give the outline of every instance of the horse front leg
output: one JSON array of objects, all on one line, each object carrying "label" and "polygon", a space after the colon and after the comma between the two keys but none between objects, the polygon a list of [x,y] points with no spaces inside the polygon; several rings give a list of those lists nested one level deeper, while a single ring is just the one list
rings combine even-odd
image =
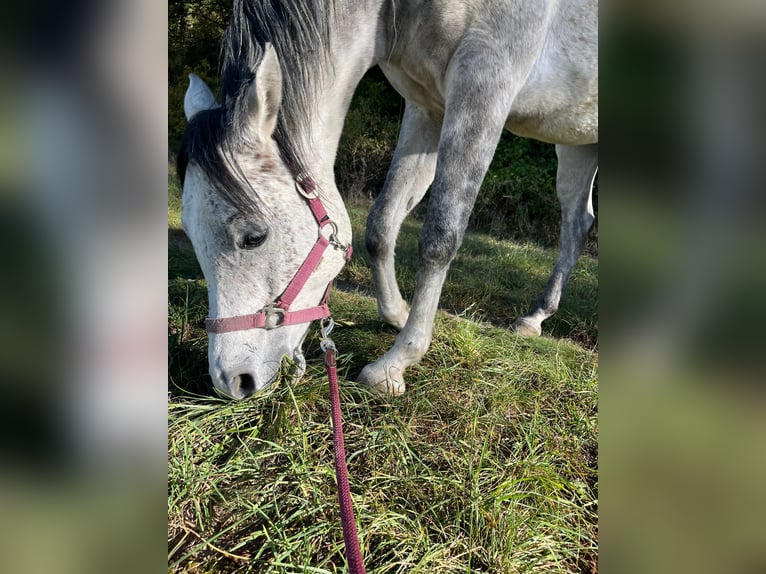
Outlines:
[{"label": "horse front leg", "polygon": [[558,308],[562,292],[572,272],[594,219],[591,197],[593,184],[598,164],[598,144],[577,146],[556,145],[558,160],[556,188],[561,207],[562,217],[560,236],[560,250],[558,258],[545,289],[532,310],[514,323],[513,328],[521,336],[538,336],[542,333],[541,325],[543,321],[553,315]]},{"label": "horse front leg", "polygon": [[395,245],[402,223],[411,210],[421,201],[434,177],[441,124],[441,119],[407,101],[402,123],[399,139],[385,183],[368,216],[365,238],[365,245],[369,255],[379,314],[383,321],[401,330],[407,321],[409,309],[400,292],[395,276]]},{"label": "horse front leg", "polygon": [[435,315],[447,270],[462,241],[477,194],[500,136],[507,111],[504,102],[486,102],[486,94],[505,93],[498,89],[478,89],[473,83],[470,90],[460,90],[448,105],[439,145],[436,174],[419,243],[419,262],[415,290],[409,315],[392,348],[378,360],[366,366],[358,379],[378,390],[399,395],[405,391],[404,370],[421,359],[430,346]]}]

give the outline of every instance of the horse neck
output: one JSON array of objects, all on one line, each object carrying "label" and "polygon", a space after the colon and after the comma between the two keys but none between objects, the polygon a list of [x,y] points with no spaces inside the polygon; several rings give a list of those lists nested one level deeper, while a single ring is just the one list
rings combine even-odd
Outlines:
[{"label": "horse neck", "polygon": [[307,163],[311,168],[312,174],[330,205],[328,209],[341,208],[345,216],[342,200],[335,184],[334,163],[346,115],[354,92],[365,72],[375,65],[385,47],[379,31],[386,27],[379,25],[377,18],[370,18],[370,14],[379,14],[380,4],[386,0],[369,0],[365,2],[348,0],[337,3],[337,9],[343,11],[343,16],[339,18],[341,24],[335,34],[332,50],[332,69],[326,70],[317,67],[317,73],[325,75],[316,83],[321,87],[316,96],[315,114],[307,121],[306,128],[295,136],[304,142],[303,148],[312,154]]}]

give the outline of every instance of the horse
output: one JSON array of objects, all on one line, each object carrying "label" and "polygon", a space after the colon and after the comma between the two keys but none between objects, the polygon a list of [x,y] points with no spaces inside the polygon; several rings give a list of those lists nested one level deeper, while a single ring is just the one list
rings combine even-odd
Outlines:
[{"label": "horse", "polygon": [[[334,177],[333,166],[345,116],[356,86],[367,71],[377,65],[405,102],[399,138],[385,183],[369,213],[365,235],[380,318],[399,330],[394,345],[380,358],[364,367],[357,380],[394,395],[405,392],[405,370],[420,360],[429,348],[440,295],[449,265],[458,251],[478,192],[503,130],[557,145],[556,189],[561,208],[560,252],[545,289],[533,309],[512,325],[521,336],[540,335],[542,322],[554,313],[594,218],[591,196],[598,161],[597,0],[235,0],[232,18],[222,40],[220,103],[201,79],[191,73],[184,103],[187,126],[178,156],[178,173],[183,185],[182,224],[191,241],[208,286],[210,317],[207,322],[210,376],[217,391],[240,400],[268,386],[277,377],[283,357],[291,358],[299,377],[305,366],[302,348],[310,320],[327,316],[328,286],[350,256],[351,225]],[[431,189],[420,238],[416,285],[410,306],[403,300],[395,276],[394,248],[402,221]]]}]

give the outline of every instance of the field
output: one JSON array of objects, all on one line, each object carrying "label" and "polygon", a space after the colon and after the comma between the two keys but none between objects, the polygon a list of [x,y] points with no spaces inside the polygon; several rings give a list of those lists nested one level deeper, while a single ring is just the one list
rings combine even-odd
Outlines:
[{"label": "field", "polygon": [[[513,241],[478,232],[469,233],[447,279],[432,346],[422,363],[408,370],[408,393],[395,399],[382,398],[353,383],[354,375],[392,345],[396,332],[378,320],[362,243],[368,200],[359,192],[350,202],[356,255],[341,275],[331,298],[336,327],[349,474],[367,572],[374,574],[406,572],[440,573],[597,572],[597,260],[585,254],[578,264],[558,314],[544,324],[545,337],[523,340],[507,330],[512,320],[532,304],[543,287],[556,254],[546,242]],[[206,373],[206,287],[189,244],[179,226],[180,191],[172,172],[169,176],[169,355],[168,556],[170,572],[332,573],[345,571],[333,468],[329,400],[316,331],[312,328],[306,342],[307,374],[296,382],[283,376],[269,390],[245,402],[231,403],[212,396]],[[419,221],[416,216],[405,223],[397,252],[400,284],[407,298],[413,292]]]}]

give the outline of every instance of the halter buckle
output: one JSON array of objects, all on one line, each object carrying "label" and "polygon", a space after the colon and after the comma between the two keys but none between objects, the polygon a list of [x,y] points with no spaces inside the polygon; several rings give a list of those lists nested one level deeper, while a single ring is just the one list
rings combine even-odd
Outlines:
[{"label": "halter buckle", "polygon": [[272,303],[263,308],[262,312],[264,313],[265,318],[263,327],[266,331],[280,327],[284,321],[286,311],[279,307],[277,307]]}]

